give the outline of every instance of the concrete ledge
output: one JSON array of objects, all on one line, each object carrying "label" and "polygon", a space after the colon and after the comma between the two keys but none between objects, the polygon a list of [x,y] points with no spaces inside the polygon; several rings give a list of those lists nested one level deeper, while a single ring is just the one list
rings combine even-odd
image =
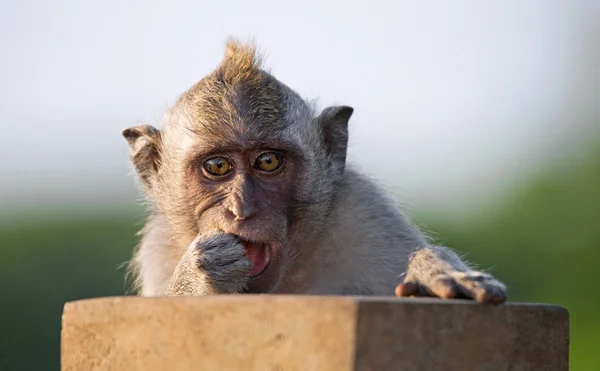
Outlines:
[{"label": "concrete ledge", "polygon": [[282,371],[305,370],[462,370],[568,370],[569,315],[566,309],[557,306],[508,303],[501,306],[478,305],[466,301],[386,298],[246,295],[204,297],[158,298],[121,297],[92,299],[66,303],[62,320],[61,361],[62,371],[101,370],[154,371],[213,370],[275,370]]}]

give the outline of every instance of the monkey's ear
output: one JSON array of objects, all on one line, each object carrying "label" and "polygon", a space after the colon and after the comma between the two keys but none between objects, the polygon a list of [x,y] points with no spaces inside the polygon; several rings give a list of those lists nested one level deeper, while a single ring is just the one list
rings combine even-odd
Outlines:
[{"label": "monkey's ear", "polygon": [[334,166],[341,174],[345,167],[348,137],[348,122],[353,112],[353,108],[348,106],[336,106],[325,108],[318,118],[321,125],[325,146]]},{"label": "monkey's ear", "polygon": [[145,187],[149,186],[151,177],[158,170],[159,160],[159,156],[161,140],[160,131],[149,125],[141,125],[125,129],[122,133],[129,145],[131,158],[140,179]]}]

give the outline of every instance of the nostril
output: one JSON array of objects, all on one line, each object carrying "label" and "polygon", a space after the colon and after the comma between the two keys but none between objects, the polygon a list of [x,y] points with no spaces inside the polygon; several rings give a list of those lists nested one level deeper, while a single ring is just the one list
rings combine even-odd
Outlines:
[{"label": "nostril", "polygon": [[247,217],[242,215],[238,215],[234,214],[234,219],[237,221],[243,221],[247,219]]},{"label": "nostril", "polygon": [[234,220],[239,221],[243,221],[247,220],[251,218],[256,214],[254,209],[248,208],[234,208],[236,207],[229,209],[230,214],[233,216]]},{"label": "nostril", "polygon": [[253,211],[248,213],[243,213],[235,215],[235,220],[240,221],[244,221],[252,218],[255,214]]},{"label": "nostril", "polygon": [[252,218],[256,213],[257,209],[255,203],[251,197],[243,197],[237,194],[233,194],[230,202],[227,208],[231,213],[236,221],[243,221]]}]

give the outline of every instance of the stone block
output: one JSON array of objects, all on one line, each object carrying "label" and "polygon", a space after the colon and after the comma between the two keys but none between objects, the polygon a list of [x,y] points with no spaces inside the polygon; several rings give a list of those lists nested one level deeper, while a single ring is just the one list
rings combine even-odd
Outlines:
[{"label": "stone block", "polygon": [[371,297],[281,296],[271,295],[220,295],[204,297],[152,298],[130,297],[99,298],[66,303],[62,319],[61,358],[62,371],[94,371],[107,370],[150,371],[225,370],[331,371],[356,370],[474,370],[483,371],[568,370],[569,334],[569,315],[566,309],[549,305],[508,303],[500,306],[481,305],[461,300],[407,299]]}]

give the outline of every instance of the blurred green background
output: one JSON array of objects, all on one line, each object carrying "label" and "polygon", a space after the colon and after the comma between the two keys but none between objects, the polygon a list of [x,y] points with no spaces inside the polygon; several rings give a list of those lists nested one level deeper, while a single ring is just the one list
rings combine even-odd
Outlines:
[{"label": "blurred green background", "polygon": [[[443,242],[456,248],[482,267],[491,267],[491,271],[509,285],[511,301],[555,303],[565,306],[570,310],[572,331],[571,370],[597,370],[600,366],[600,320],[600,299],[595,278],[600,260],[600,146],[595,142],[584,149],[549,164],[524,182],[507,186],[506,191],[476,208],[460,212],[415,214],[415,219]],[[135,241],[135,234],[144,219],[141,210],[128,208],[98,209],[84,210],[57,210],[53,212],[5,216],[0,225],[0,280],[2,291],[2,303],[0,309],[0,370],[58,370],[61,311],[65,301],[99,296],[122,295],[125,291],[123,263],[129,258]]]}]

